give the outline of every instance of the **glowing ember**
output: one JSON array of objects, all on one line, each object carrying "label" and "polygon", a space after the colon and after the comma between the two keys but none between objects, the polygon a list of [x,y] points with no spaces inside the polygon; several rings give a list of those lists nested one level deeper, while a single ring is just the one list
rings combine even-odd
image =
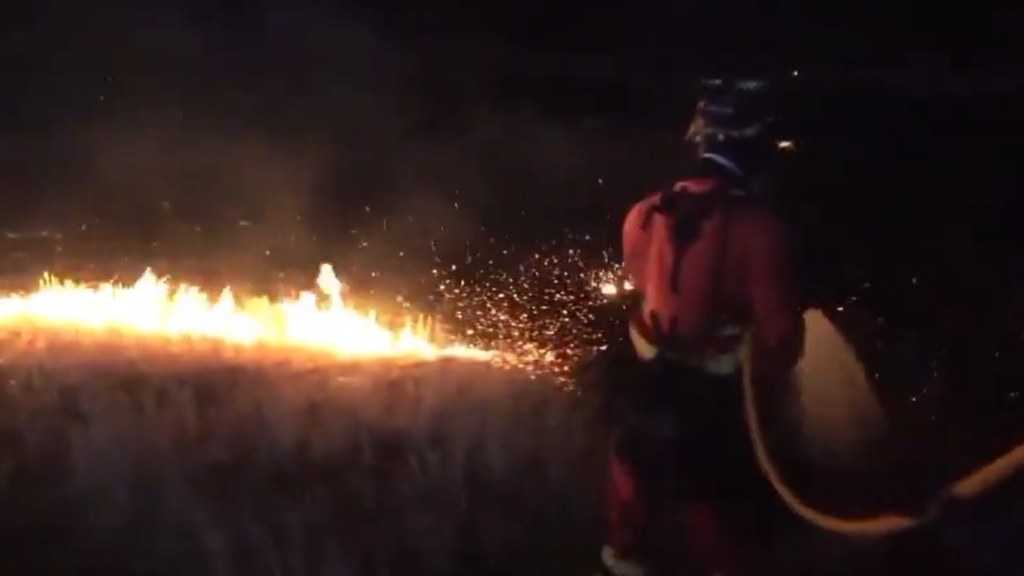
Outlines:
[{"label": "glowing ember", "polygon": [[489,353],[462,345],[443,347],[431,342],[422,326],[418,328],[409,323],[401,330],[391,330],[381,325],[373,312],[363,314],[346,305],[341,296],[343,287],[330,265],[323,264],[317,282],[323,296],[304,291],[296,298],[272,302],[265,297],[238,302],[228,287],[215,300],[196,287],[183,284],[173,288],[148,269],[132,287],[110,283],[88,286],[44,275],[38,290],[31,293],[0,296],[0,326],[20,328],[37,324],[50,324],[78,329],[115,330],[159,336],[213,338],[240,345],[267,344],[324,350],[342,356],[408,356],[429,358],[447,356],[487,358]]},{"label": "glowing ember", "polygon": [[437,268],[432,272],[437,282],[438,310],[449,322],[447,327],[459,340],[493,352],[497,364],[543,376],[571,381],[579,361],[592,355],[595,349],[608,345],[609,328],[618,330],[616,323],[620,314],[607,305],[615,297],[603,295],[600,288],[606,281],[623,288],[623,274],[616,257],[604,251],[604,240],[587,237],[567,236],[524,252],[497,242],[474,247],[464,258],[471,265],[454,264]]}]

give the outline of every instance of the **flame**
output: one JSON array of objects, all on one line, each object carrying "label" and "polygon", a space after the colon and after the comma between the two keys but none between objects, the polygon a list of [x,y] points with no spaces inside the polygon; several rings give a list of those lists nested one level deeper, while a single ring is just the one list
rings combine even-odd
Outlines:
[{"label": "flame", "polygon": [[488,352],[464,346],[441,346],[432,342],[421,325],[418,330],[410,321],[400,330],[390,330],[379,323],[374,312],[362,313],[348,306],[342,299],[343,286],[330,265],[322,264],[317,282],[318,288],[326,298],[326,305],[314,292],[301,292],[298,297],[272,302],[267,298],[253,298],[238,303],[229,286],[215,300],[197,287],[184,284],[173,287],[148,269],[132,287],[109,282],[92,287],[44,274],[38,290],[25,294],[0,295],[0,327],[27,328],[44,324],[91,330],[113,330],[171,338],[190,337],[210,338],[240,345],[269,345],[320,350],[346,357],[410,356],[424,358],[447,356],[487,358]]}]

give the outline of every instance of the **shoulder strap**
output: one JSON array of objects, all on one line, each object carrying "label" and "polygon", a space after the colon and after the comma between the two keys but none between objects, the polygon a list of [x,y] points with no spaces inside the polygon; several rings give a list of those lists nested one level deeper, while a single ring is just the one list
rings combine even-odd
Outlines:
[{"label": "shoulder strap", "polygon": [[720,205],[722,212],[722,240],[718,248],[718,254],[713,268],[712,304],[716,310],[721,310],[722,296],[725,285],[725,279],[726,263],[729,256],[729,251],[731,235],[732,213],[731,207],[733,203],[729,197],[726,197]]},{"label": "shoulder strap", "polygon": [[652,212],[659,213],[671,219],[674,254],[670,279],[670,289],[675,296],[679,294],[679,276],[682,260],[692,245],[699,237],[706,222],[715,211],[727,203],[729,190],[717,183],[714,183],[699,194],[690,194],[678,189],[678,185],[669,191],[662,193],[661,199]]},{"label": "shoulder strap", "polygon": [[[687,194],[674,190],[663,192],[661,199],[645,216],[643,223],[647,227],[656,215],[672,219],[673,253],[672,268],[669,280],[671,291],[678,297],[680,290],[679,279],[682,261],[691,246],[698,238],[708,218],[718,209],[723,209],[723,239],[718,248],[718,254],[713,266],[712,306],[718,311],[721,303],[721,292],[725,283],[725,262],[729,252],[732,196],[729,189],[722,187],[700,194]],[[676,327],[672,324],[678,320],[674,318],[668,319],[668,326],[662,325],[661,318],[655,317],[650,319],[655,336],[660,340],[672,337]]]}]

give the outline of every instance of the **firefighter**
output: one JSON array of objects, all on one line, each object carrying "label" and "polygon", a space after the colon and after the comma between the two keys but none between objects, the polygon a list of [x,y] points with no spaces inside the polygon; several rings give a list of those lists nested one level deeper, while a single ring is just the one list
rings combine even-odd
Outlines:
[{"label": "firefighter", "polygon": [[747,517],[755,514],[751,500],[764,482],[753,461],[743,414],[740,345],[746,331],[752,330],[752,377],[764,386],[783,386],[799,358],[803,345],[803,319],[795,285],[789,230],[760,193],[752,193],[754,177],[764,169],[777,145],[770,135],[770,120],[765,112],[767,82],[746,80],[706,81],[686,138],[697,150],[697,163],[690,175],[648,196],[631,208],[622,227],[624,267],[639,298],[628,327],[637,360],[637,373],[626,386],[631,408],[613,435],[609,491],[609,532],[601,557],[601,574],[616,576],[644,576],[658,571],[656,559],[665,557],[665,551],[682,544],[698,572],[728,576],[747,573],[748,541],[731,512]]}]

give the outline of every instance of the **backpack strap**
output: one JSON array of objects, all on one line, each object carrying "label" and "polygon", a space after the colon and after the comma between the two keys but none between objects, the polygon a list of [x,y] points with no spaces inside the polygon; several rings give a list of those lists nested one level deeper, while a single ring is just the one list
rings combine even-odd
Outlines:
[{"label": "backpack strap", "polygon": [[[729,190],[715,181],[701,181],[693,184],[689,181],[682,181],[674,186],[668,191],[662,192],[659,201],[652,211],[670,219],[672,224],[673,254],[672,268],[669,280],[671,292],[678,297],[680,291],[679,280],[682,260],[692,245],[699,237],[707,221],[714,212],[725,203]],[[688,193],[692,186],[700,186],[700,193]]]},{"label": "backpack strap", "polygon": [[[674,295],[680,296],[680,277],[682,261],[692,245],[699,237],[707,221],[715,210],[728,207],[734,194],[732,189],[715,183],[697,193],[687,193],[687,182],[684,181],[661,193],[659,201],[644,216],[642,224],[647,229],[655,216],[670,218],[673,242],[672,267],[668,285]],[[718,254],[713,266],[713,295],[712,306],[717,309],[721,301],[720,293],[724,285],[725,260],[728,256],[731,221],[728,209],[724,215],[724,237],[718,248]],[[657,314],[652,314],[649,322],[658,347],[666,346],[671,347],[677,327],[678,319],[672,316],[665,325]]]}]

